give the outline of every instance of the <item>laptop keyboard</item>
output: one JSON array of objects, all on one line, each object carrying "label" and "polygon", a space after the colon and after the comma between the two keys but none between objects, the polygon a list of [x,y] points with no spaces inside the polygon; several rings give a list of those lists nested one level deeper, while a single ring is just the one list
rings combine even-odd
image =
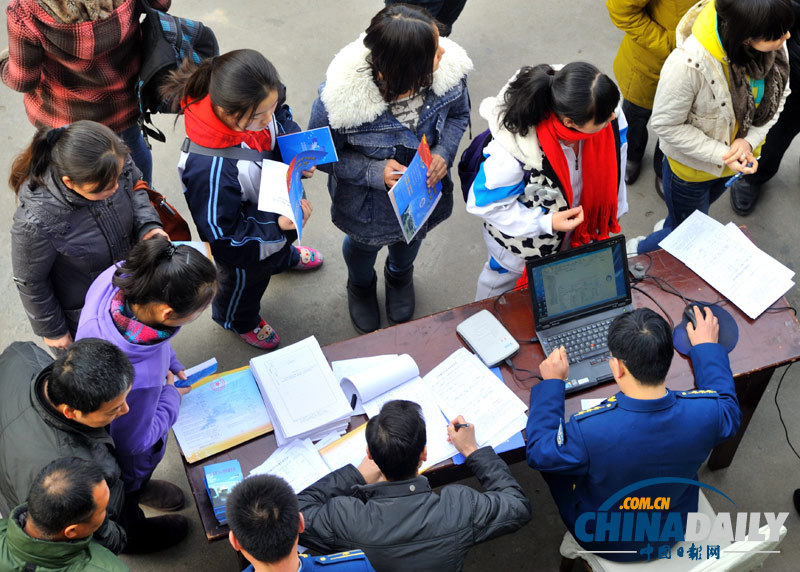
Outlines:
[{"label": "laptop keyboard", "polygon": [[608,360],[609,354],[607,344],[608,329],[612,319],[608,319],[603,321],[580,327],[545,339],[546,349],[548,354],[554,349],[561,346],[565,347],[570,365],[592,357],[589,361],[592,365]]}]

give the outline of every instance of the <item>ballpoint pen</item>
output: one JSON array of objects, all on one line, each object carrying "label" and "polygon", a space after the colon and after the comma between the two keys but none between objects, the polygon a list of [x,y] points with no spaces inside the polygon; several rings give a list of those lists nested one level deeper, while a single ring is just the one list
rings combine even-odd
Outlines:
[{"label": "ballpoint pen", "polygon": [[[739,172],[727,180],[724,185],[725,188],[728,188],[744,175],[744,172]],[[761,160],[761,155],[755,158],[756,161]],[[752,162],[747,164],[747,167],[752,167],[753,163]]]}]

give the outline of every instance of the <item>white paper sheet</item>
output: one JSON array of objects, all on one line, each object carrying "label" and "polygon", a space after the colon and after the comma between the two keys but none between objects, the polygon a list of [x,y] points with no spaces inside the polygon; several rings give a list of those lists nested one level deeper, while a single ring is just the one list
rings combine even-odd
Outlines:
[{"label": "white paper sheet", "polygon": [[[356,394],[356,403],[353,409],[353,415],[365,414],[362,401],[358,394],[358,391],[350,381],[344,381],[349,378],[359,376],[374,369],[388,366],[399,356],[395,354],[382,355],[344,360],[339,360],[331,362],[331,368],[335,377],[340,383],[347,399],[351,401],[352,396]],[[378,369],[376,371],[382,371]]]},{"label": "white paper sheet", "polygon": [[500,432],[526,411],[527,406],[474,355],[464,348],[460,348],[432,370],[423,379],[428,386],[441,409],[448,419],[453,419],[459,415],[475,426],[476,440],[479,446],[487,445]]},{"label": "white paper sheet", "polygon": [[755,319],[793,286],[794,272],[756,247],[735,225],[726,227],[699,211],[695,211],[658,245],[680,260],[738,307],[751,318]]},{"label": "white paper sheet", "polygon": [[251,471],[250,476],[261,474],[268,474],[280,476],[288,482],[297,494],[301,491],[329,473],[329,469],[309,439],[293,441],[286,445],[278,448],[266,461]]},{"label": "white paper sheet", "polygon": [[262,167],[258,203],[258,211],[271,212],[288,217],[296,224],[295,217],[289,197],[287,177],[289,166],[284,163],[264,159],[262,163]]}]

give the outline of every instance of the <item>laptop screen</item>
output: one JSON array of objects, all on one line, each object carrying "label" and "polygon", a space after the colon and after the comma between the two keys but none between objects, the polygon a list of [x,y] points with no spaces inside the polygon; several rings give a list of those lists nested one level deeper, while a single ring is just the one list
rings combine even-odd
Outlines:
[{"label": "laptop screen", "polygon": [[627,305],[631,302],[630,285],[628,279],[624,237],[618,236],[611,239],[594,243],[528,263],[529,287],[531,291],[536,326],[540,328],[569,319],[595,313],[615,307]]}]

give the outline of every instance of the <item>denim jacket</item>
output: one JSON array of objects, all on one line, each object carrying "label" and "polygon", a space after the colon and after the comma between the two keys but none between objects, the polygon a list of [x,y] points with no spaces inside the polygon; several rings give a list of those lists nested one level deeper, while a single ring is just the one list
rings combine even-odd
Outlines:
[{"label": "denim jacket", "polygon": [[403,240],[401,228],[388,197],[383,177],[386,161],[391,158],[404,165],[410,163],[424,134],[433,153],[442,156],[448,164],[448,173],[442,181],[442,196],[433,213],[417,235],[421,240],[430,229],[451,215],[453,203],[450,169],[455,159],[460,140],[469,122],[470,103],[465,75],[472,69],[472,63],[461,47],[445,38],[439,40],[445,51],[420,111],[416,132],[411,131],[391,114],[387,104],[381,97],[366,60],[369,51],[360,38],[338,52],[331,64],[312,108],[309,129],[330,125],[339,158],[338,162],[319,166],[329,175],[328,186],[332,199],[331,214],[334,224],[356,241],[373,245],[387,245]]}]

